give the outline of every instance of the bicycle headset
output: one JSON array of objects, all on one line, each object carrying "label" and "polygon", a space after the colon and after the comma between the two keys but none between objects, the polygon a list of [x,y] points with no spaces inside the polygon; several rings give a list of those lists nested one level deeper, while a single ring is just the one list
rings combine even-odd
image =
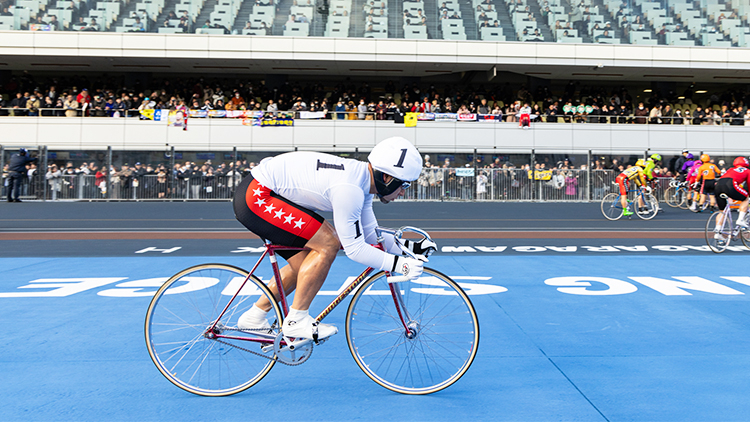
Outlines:
[{"label": "bicycle headset", "polygon": [[[382,198],[391,194],[401,188],[407,189],[412,182],[418,178],[422,170],[422,160],[420,154],[410,141],[401,137],[391,137],[382,141],[375,146],[368,156],[368,160],[372,166],[377,195]],[[386,184],[384,175],[389,175],[393,178]]]}]

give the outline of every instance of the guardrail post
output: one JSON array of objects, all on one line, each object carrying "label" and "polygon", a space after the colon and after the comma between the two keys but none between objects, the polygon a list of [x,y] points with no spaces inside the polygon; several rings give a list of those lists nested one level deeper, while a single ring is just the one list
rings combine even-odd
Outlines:
[{"label": "guardrail post", "polygon": [[473,163],[474,173],[473,180],[471,180],[469,184],[471,192],[470,193],[471,197],[475,203],[477,201],[477,197],[476,192],[477,191],[476,186],[478,174],[477,157],[477,150],[478,149],[474,148],[473,153]]},{"label": "guardrail post", "polygon": [[108,201],[111,197],[112,187],[111,173],[112,165],[112,147],[108,145],[107,150],[106,175],[106,193],[105,197]]},{"label": "guardrail post", "polygon": [[48,155],[47,146],[41,146],[39,153],[42,157],[41,163],[41,167],[38,172],[42,175],[42,201],[46,202],[48,184],[46,180],[46,174],[48,167]]},{"label": "guardrail post", "polygon": [[530,167],[529,172],[526,176],[531,178],[530,182],[530,186],[532,186],[530,199],[533,201],[536,195],[536,183],[535,154],[535,150],[532,148],[530,158]]},{"label": "guardrail post", "polygon": [[232,181],[230,193],[231,194],[236,191],[238,184],[237,178],[238,174],[238,168],[237,163],[239,160],[238,151],[236,145],[233,148],[233,165],[231,166],[232,172]]},{"label": "guardrail post", "polygon": [[170,199],[173,201],[175,198],[175,193],[177,186],[176,187],[177,180],[176,182],[175,166],[176,162],[175,155],[175,150],[174,146],[171,146],[170,151],[170,167],[169,171],[170,179],[170,183],[169,181],[171,187],[170,192]]},{"label": "guardrail post", "polygon": [[592,168],[592,151],[588,149],[587,160],[588,164],[587,165],[587,199],[590,203],[591,202],[593,197],[592,194],[592,177],[591,179],[592,173],[591,174]]}]

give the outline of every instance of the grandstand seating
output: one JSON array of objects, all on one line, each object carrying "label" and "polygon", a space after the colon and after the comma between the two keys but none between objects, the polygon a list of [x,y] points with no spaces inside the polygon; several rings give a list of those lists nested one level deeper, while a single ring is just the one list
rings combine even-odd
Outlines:
[{"label": "grandstand seating", "polygon": [[[750,0],[627,0],[472,0],[466,3],[454,0],[193,0],[15,0],[9,8],[10,16],[0,16],[0,30],[92,30],[88,25],[93,17],[102,31],[134,32],[135,17],[139,17],[145,32],[184,32],[225,34],[386,38],[597,43],[692,46],[748,47],[750,35]],[[49,25],[52,14],[56,17],[57,25]],[[179,21],[187,17],[188,25]]]}]

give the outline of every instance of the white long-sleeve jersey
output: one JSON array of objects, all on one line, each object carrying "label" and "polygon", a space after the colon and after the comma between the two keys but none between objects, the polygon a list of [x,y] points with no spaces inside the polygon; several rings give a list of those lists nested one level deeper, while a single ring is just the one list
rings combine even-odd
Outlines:
[{"label": "white long-sleeve jersey", "polygon": [[252,176],[262,185],[289,200],[302,206],[318,211],[333,212],[333,223],[340,241],[347,256],[358,263],[377,269],[392,270],[396,257],[402,253],[391,236],[384,236],[384,244],[390,253],[386,253],[371,245],[377,242],[375,230],[377,223],[372,207],[374,195],[370,193],[371,179],[368,163],[315,152],[292,152],[265,159],[252,170]]}]

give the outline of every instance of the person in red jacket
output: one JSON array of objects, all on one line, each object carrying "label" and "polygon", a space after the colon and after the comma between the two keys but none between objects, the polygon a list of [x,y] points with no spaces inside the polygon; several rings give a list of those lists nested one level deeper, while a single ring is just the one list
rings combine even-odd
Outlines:
[{"label": "person in red jacket", "polygon": [[[748,228],[748,223],[746,219],[748,207],[750,200],[748,196],[748,185],[750,185],[750,163],[746,157],[737,157],[733,163],[733,167],[728,170],[716,183],[714,190],[718,207],[723,211],[727,205],[727,199],[722,197],[722,193],[733,200],[740,201],[739,215],[737,221],[737,225],[743,227]],[[720,227],[723,222],[718,216],[717,219],[717,227]]]}]

